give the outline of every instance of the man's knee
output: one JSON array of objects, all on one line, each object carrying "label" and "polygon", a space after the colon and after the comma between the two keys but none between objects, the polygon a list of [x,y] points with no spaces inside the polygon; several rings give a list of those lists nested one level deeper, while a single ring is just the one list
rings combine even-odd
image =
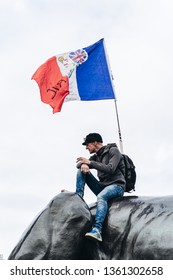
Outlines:
[{"label": "man's knee", "polygon": [[82,169],[78,169],[77,172],[77,177],[84,177],[86,175],[80,170]]},{"label": "man's knee", "polygon": [[81,180],[86,182],[86,174],[84,173],[79,169],[78,168],[77,175],[76,177],[78,178],[76,179],[80,181]]},{"label": "man's knee", "polygon": [[81,171],[79,168],[77,171],[77,176],[80,176],[82,172]]}]

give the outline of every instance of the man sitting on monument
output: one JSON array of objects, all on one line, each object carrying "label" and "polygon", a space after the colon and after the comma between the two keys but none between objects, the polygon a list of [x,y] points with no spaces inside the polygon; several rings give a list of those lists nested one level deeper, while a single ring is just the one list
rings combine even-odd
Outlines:
[{"label": "man sitting on monument", "polygon": [[[84,196],[85,182],[91,190],[97,197],[97,206],[96,211],[95,222],[93,227],[91,231],[85,234],[87,238],[98,241],[102,242],[102,231],[103,225],[106,215],[108,211],[108,201],[113,198],[120,197],[124,196],[125,186],[125,179],[123,174],[125,173],[125,168],[122,154],[119,151],[116,144],[108,144],[104,146],[102,138],[100,134],[96,133],[89,133],[82,144],[85,145],[90,154],[94,154],[88,160],[84,157],[77,157],[77,167],[78,169],[76,183],[76,193],[82,197]],[[90,171],[92,169],[96,169],[99,180],[96,179]]]}]

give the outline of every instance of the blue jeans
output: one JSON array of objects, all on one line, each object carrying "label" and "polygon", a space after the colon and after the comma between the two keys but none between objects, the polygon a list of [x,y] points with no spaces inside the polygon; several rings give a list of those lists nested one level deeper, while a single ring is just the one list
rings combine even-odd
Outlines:
[{"label": "blue jeans", "polygon": [[108,201],[113,198],[117,197],[121,197],[124,195],[124,191],[122,187],[116,184],[109,185],[103,188],[100,186],[99,182],[91,173],[87,173],[85,174],[80,170],[79,169],[77,173],[76,184],[76,193],[83,197],[84,194],[85,182],[91,190],[97,197],[97,205],[95,221],[94,227],[98,228],[101,233],[102,231],[103,223],[105,219],[108,209]]}]

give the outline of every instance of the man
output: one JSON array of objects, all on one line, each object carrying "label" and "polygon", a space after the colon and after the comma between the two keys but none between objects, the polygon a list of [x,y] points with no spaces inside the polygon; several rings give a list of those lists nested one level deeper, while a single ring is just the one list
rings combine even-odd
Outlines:
[{"label": "man", "polygon": [[[93,240],[102,241],[102,231],[103,225],[108,209],[108,201],[113,198],[117,197],[121,197],[124,195],[125,185],[125,180],[124,175],[125,171],[125,167],[122,155],[115,144],[109,144],[104,147],[103,142],[101,135],[97,133],[89,133],[82,144],[85,145],[90,154],[94,154],[88,159],[81,157],[77,158],[77,167],[78,169],[76,183],[76,193],[82,197],[83,197],[85,184],[86,183],[91,190],[97,197],[97,204],[95,221],[93,229],[89,232],[85,234],[86,237]],[[90,171],[90,169],[96,169],[99,181],[94,177]]]}]

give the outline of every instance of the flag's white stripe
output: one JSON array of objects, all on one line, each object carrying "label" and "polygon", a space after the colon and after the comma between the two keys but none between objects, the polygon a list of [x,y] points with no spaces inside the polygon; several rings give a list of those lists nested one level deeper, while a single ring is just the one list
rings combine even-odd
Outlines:
[{"label": "flag's white stripe", "polygon": [[65,53],[56,56],[57,62],[58,65],[63,76],[68,76],[69,80],[69,89],[70,93],[67,96],[64,101],[67,102],[67,101],[80,100],[80,96],[78,90],[76,76],[76,65],[69,57],[69,53]]}]

